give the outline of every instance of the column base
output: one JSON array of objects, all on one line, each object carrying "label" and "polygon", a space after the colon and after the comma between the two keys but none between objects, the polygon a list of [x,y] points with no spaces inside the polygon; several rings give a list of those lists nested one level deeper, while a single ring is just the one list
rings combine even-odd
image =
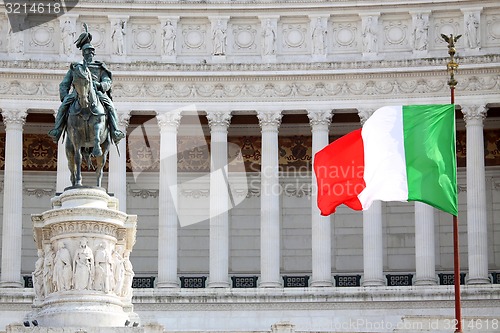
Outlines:
[{"label": "column base", "polygon": [[282,286],[283,285],[279,282],[262,282],[259,284],[259,288],[281,288]]},{"label": "column base", "polygon": [[324,280],[315,280],[317,281],[312,281],[310,285],[312,287],[332,287],[333,285],[332,281]]},{"label": "column base", "polygon": [[477,277],[469,277],[467,278],[466,279],[466,284],[469,285],[490,284],[491,284],[491,282],[489,278]]},{"label": "column base", "polygon": [[437,285],[437,280],[432,278],[418,278],[420,279],[416,279],[414,283],[415,286],[422,286]]},{"label": "column base", "polygon": [[0,288],[23,288],[24,286],[23,282],[19,281],[1,281],[0,284]]},{"label": "column base", "polygon": [[362,281],[361,286],[364,287],[380,286],[384,286],[386,285],[385,280],[381,279],[368,279],[370,280],[366,280]]},{"label": "column base", "polygon": [[209,288],[229,288],[230,286],[228,282],[209,282],[208,285]]},{"label": "column base", "polygon": [[156,284],[156,288],[179,288],[179,284],[176,282],[159,282]]}]

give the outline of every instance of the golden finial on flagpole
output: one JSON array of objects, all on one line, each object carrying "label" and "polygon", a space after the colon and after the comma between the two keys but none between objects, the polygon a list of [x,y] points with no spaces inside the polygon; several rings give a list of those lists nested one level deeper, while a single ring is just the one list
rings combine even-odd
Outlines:
[{"label": "golden finial on flagpole", "polygon": [[454,57],[456,52],[455,45],[455,41],[456,43],[461,36],[462,35],[454,36],[451,33],[449,37],[441,33],[441,37],[445,40],[444,41],[448,43],[448,53],[450,56],[450,60],[447,64],[447,69],[450,76],[448,83],[451,89],[454,89],[457,84],[457,82],[454,77],[455,72],[458,68],[458,63],[456,62]]}]

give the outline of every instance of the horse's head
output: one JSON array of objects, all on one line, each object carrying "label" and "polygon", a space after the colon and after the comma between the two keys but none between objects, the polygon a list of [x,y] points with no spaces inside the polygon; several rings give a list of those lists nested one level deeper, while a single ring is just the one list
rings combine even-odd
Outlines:
[{"label": "horse's head", "polygon": [[92,86],[92,79],[91,74],[87,67],[82,65],[73,66],[73,86],[78,96],[78,100],[81,108],[84,109],[90,107],[91,100],[90,100],[93,87]]}]

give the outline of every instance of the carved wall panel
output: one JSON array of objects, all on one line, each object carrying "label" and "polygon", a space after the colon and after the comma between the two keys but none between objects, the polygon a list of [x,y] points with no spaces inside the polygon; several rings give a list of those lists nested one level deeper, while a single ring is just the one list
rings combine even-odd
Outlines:
[{"label": "carved wall panel", "polygon": [[231,41],[233,42],[228,45],[232,45],[232,54],[236,54],[241,55],[245,54],[250,55],[259,55],[259,38],[258,34],[259,22],[256,20],[231,20],[230,23],[229,28],[231,32],[228,37],[228,39],[232,35]]},{"label": "carved wall panel", "polygon": [[281,39],[280,37],[280,33],[277,34],[277,45],[282,45],[277,49],[278,54],[280,51],[284,54],[294,53],[295,54],[305,54],[310,53],[311,41],[309,30],[309,18],[300,19],[302,18],[287,19],[285,18],[280,20],[278,27],[279,31],[281,31]]},{"label": "carved wall panel", "polygon": [[152,55],[159,55],[160,53],[161,43],[158,43],[159,39],[158,34],[159,28],[157,23],[153,21],[147,22],[143,20],[131,20],[127,25],[128,28],[131,35],[131,47],[130,54],[133,55],[137,54]]},{"label": "carved wall panel", "polygon": [[181,31],[180,42],[181,47],[180,50],[181,54],[185,55],[202,54],[208,54],[210,48],[207,45],[207,39],[210,32],[210,24],[208,20],[195,19],[183,18],[180,22],[180,26]]},{"label": "carved wall panel", "polygon": [[485,14],[484,21],[486,23],[485,30],[485,36],[483,44],[484,46],[497,45],[500,41],[500,15],[496,14]]},{"label": "carved wall panel", "polygon": [[[462,26],[461,22],[463,19],[461,15],[460,16],[442,15],[444,16],[436,15],[431,17],[431,26],[429,35],[431,48],[440,49],[446,49],[446,43],[442,39],[441,34],[449,35],[452,34],[455,36],[462,34]],[[457,48],[463,48],[463,43],[464,37],[456,43]]]},{"label": "carved wall panel", "polygon": [[383,50],[390,50],[411,51],[411,45],[410,41],[411,37],[411,17],[407,16],[404,17],[400,16],[398,17],[388,16],[382,18],[382,27],[383,31],[382,34],[383,38],[382,47]]},{"label": "carved wall panel", "polygon": [[50,22],[39,25],[32,28],[25,32],[24,52],[43,53],[58,53],[59,49],[55,46],[59,46],[58,39],[59,41],[59,26],[58,21],[50,21]]}]

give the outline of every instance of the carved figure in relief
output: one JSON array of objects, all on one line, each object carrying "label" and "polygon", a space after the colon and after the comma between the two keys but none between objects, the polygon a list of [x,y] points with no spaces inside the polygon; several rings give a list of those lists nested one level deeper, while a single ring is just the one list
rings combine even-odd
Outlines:
[{"label": "carved figure in relief", "polygon": [[94,268],[94,259],[92,251],[88,245],[88,242],[86,238],[80,239],[80,244],[78,249],[75,254],[73,262],[73,285],[74,289],[79,290],[91,289],[93,284]]},{"label": "carved figure in relief", "polygon": [[94,289],[98,291],[102,291],[108,294],[112,289],[111,283],[112,275],[112,263],[111,258],[108,252],[104,243],[99,243],[98,247],[95,252],[94,263],[95,261],[95,270],[94,285]]},{"label": "carved figure in relief", "polygon": [[226,51],[226,32],[223,28],[222,24],[220,20],[219,19],[213,33],[213,55],[224,55]]},{"label": "carved figure in relief", "polygon": [[112,253],[112,261],[114,284],[114,293],[121,296],[123,288],[125,271],[125,263],[124,259],[122,255],[123,251],[123,246],[116,246]]},{"label": "carved figure in relief", "polygon": [[428,22],[426,18],[421,14],[417,14],[416,16],[414,29],[413,33],[414,43],[414,49],[420,51],[425,50],[427,49],[428,37]]},{"label": "carved figure in relief", "polygon": [[111,36],[113,49],[113,53],[119,55],[123,55],[124,53],[124,43],[125,39],[124,37],[126,33],[125,32],[125,22],[123,21],[118,21],[113,24],[112,32]]},{"label": "carved figure in relief", "polygon": [[47,296],[52,293],[54,289],[53,286],[53,268],[55,255],[52,249],[52,245],[48,243],[45,247],[45,253],[43,267],[43,274],[44,292],[45,296]]},{"label": "carved figure in relief", "polygon": [[470,48],[475,48],[479,47],[479,22],[475,14],[474,13],[470,13],[467,18],[466,23],[466,32],[468,43]]},{"label": "carved figure in relief", "polygon": [[38,249],[37,254],[38,254],[38,258],[35,264],[35,269],[32,274],[33,288],[34,288],[35,298],[40,299],[44,298],[44,273],[43,269],[44,265],[44,254],[42,249]]},{"label": "carved figure in relief", "polygon": [[274,55],[275,53],[275,48],[276,34],[274,29],[271,23],[271,20],[268,19],[263,33],[264,43],[264,55]]},{"label": "carved figure in relief", "polygon": [[372,16],[368,17],[364,26],[362,34],[363,39],[364,51],[365,52],[371,53],[372,52],[376,52],[377,37],[376,30],[376,29]]},{"label": "carved figure in relief", "polygon": [[317,21],[312,33],[312,38],[313,54],[325,54],[325,42],[327,31],[323,26],[322,21],[321,23],[321,18],[317,18]]},{"label": "carved figure in relief", "polygon": [[167,21],[164,27],[163,28],[163,50],[165,55],[173,55],[175,52],[175,47],[176,33],[175,29],[172,24],[171,21]]},{"label": "carved figure in relief", "polygon": [[121,295],[123,297],[127,297],[127,298],[132,296],[132,284],[134,275],[132,263],[130,261],[130,251],[126,251],[124,255],[124,272],[123,287]]},{"label": "carved figure in relief", "polygon": [[65,291],[71,289],[72,275],[71,256],[69,250],[65,246],[64,242],[58,242],[58,249],[55,256],[54,265],[53,278],[55,287],[54,291]]},{"label": "carved figure in relief", "polygon": [[76,32],[74,29],[73,25],[70,20],[65,20],[61,28],[61,39],[63,51],[66,55],[70,55],[72,52],[72,46],[73,42],[75,39]]}]

